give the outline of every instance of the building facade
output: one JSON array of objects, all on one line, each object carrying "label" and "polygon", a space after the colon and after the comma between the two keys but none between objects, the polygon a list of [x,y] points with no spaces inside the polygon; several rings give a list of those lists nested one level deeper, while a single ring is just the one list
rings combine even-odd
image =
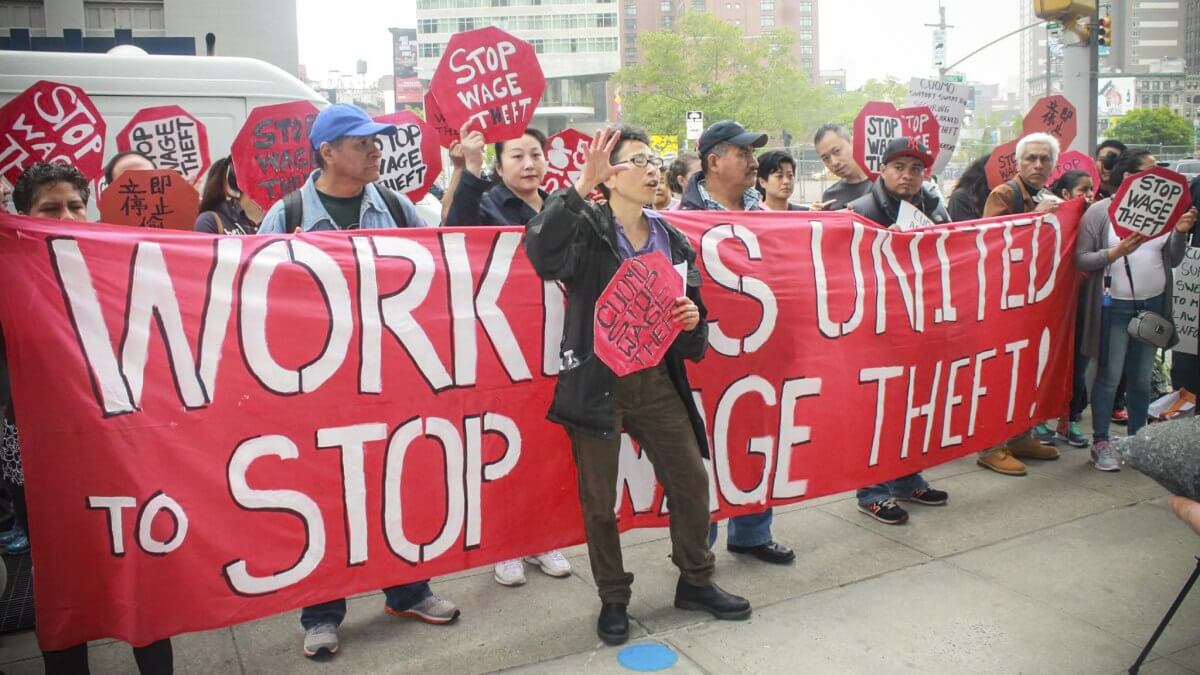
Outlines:
[{"label": "building facade", "polygon": [[201,2],[194,0],[6,0],[0,3],[0,48],[35,50],[104,52],[119,43],[133,44],[151,53],[204,55],[211,39],[216,55],[250,57],[273,64],[294,75],[298,73],[298,50],[296,0],[208,0]]},{"label": "building facade", "polygon": [[618,28],[618,3],[612,0],[417,0],[417,24],[418,76],[427,85],[451,36],[455,33],[493,25],[531,43],[539,55],[539,60],[547,81],[547,88],[535,113],[534,126],[552,134],[572,126],[586,129],[607,119],[607,81],[620,67]]},{"label": "building facade", "polygon": [[822,82],[819,60],[818,5],[817,0],[616,0],[620,3],[621,25],[620,37],[622,65],[629,65],[636,62],[638,57],[637,39],[638,33],[662,30],[672,27],[677,17],[684,11],[693,10],[706,11],[723,20],[740,27],[746,37],[754,37],[764,32],[783,27],[791,28],[798,36],[793,52],[796,62],[808,75],[811,82]]}]

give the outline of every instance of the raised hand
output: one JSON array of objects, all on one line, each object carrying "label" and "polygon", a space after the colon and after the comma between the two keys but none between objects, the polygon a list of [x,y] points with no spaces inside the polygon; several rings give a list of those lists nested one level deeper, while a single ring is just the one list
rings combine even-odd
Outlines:
[{"label": "raised hand", "polygon": [[465,166],[465,158],[461,142],[457,140],[453,141],[448,149],[448,153],[452,166],[456,170],[462,170]]},{"label": "raised hand", "polygon": [[1176,224],[1175,229],[1182,233],[1188,233],[1194,228],[1197,218],[1197,207],[1192,207],[1184,214]]},{"label": "raised hand", "polygon": [[475,175],[481,177],[486,144],[482,132],[477,130],[471,131],[470,129],[474,120],[468,120],[462,127],[460,131],[460,141],[459,146],[463,156],[466,169]]},{"label": "raised hand", "polygon": [[1115,261],[1128,255],[1135,251],[1140,245],[1146,241],[1146,236],[1139,234],[1134,234],[1123,239],[1117,244],[1108,250],[1108,257],[1110,261]]},{"label": "raised hand", "polygon": [[610,156],[620,137],[620,131],[608,127],[601,131],[597,131],[588,147],[585,156],[585,162],[581,176],[575,183],[575,189],[584,199],[599,185],[616,174],[631,168],[631,164],[621,164],[614,167],[610,162]]}]

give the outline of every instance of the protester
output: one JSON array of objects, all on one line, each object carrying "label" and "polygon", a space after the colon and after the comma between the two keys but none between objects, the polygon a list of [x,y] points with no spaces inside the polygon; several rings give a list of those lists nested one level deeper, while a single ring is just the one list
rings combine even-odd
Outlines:
[{"label": "protester", "polygon": [[240,190],[231,158],[227,156],[216,160],[210,168],[207,174],[199,206],[199,213],[194,227],[195,231],[216,234],[250,235],[256,232],[264,214],[260,208],[244,193]]},{"label": "protester", "polygon": [[667,210],[673,210],[678,208],[685,188],[692,176],[700,171],[700,159],[698,154],[686,152],[679,155],[671,164],[667,172],[668,184],[673,196],[672,201]]},{"label": "protester", "polygon": [[[608,644],[621,644],[629,638],[628,607],[633,576],[624,570],[614,509],[622,429],[632,436],[649,458],[669,504],[673,563],[681,570],[673,602],[677,608],[706,611],[719,619],[748,619],[752,611],[749,601],[726,592],[712,582],[715,560],[707,540],[709,525],[708,481],[702,458],[708,456],[703,421],[690,391],[684,359],[700,361],[707,347],[706,311],[700,296],[701,278],[687,237],[643,206],[651,200],[658,181],[659,169],[645,133],[625,127],[596,133],[589,147],[583,173],[572,188],[561,189],[549,198],[545,210],[528,223],[524,250],[542,279],[565,282],[568,295],[561,352],[563,363],[548,418],[565,426],[571,439],[590,562],[602,605],[597,624],[597,635]],[[661,363],[620,378],[594,354],[594,307],[625,258],[663,254],[675,265],[687,265],[686,294],[675,299],[672,318],[683,327]],[[589,204],[586,197],[599,185],[605,193],[606,205]]]},{"label": "protester", "polygon": [[[1127,385],[1128,434],[1133,435],[1146,424],[1151,394],[1151,375],[1155,350],[1153,346],[1130,337],[1127,327],[1140,310],[1148,310],[1170,318],[1173,305],[1173,271],[1183,260],[1197,214],[1193,207],[1178,221],[1170,234],[1149,239],[1137,233],[1119,240],[1108,212],[1111,197],[1095,202],[1082,217],[1076,247],[1076,262],[1080,272],[1089,274],[1086,281],[1086,304],[1081,303],[1083,331],[1081,349],[1088,357],[1097,359],[1098,367],[1091,397],[1093,432],[1091,456],[1094,467],[1102,471],[1119,471],[1121,461],[1110,443],[1109,430],[1117,383],[1124,371]],[[1126,150],[1113,162],[1110,179],[1117,187],[1129,176],[1157,165],[1155,159],[1147,150]]]},{"label": "protester", "polygon": [[[18,179],[13,191],[14,206],[18,214],[78,222],[87,222],[86,207],[91,194],[88,181],[78,169],[72,166],[54,163],[36,163],[27,168]],[[16,411],[12,400],[0,400],[0,417],[3,421],[5,449],[11,451],[11,463],[6,450],[3,472],[6,485],[14,501],[17,536],[9,536],[13,529],[3,535],[6,553],[20,553],[15,544],[24,542],[22,548],[28,550],[33,532],[29,532],[24,493],[24,478],[20,460],[20,449],[16,423]],[[88,659],[88,645],[84,643],[62,650],[42,651],[45,672],[54,674],[85,675],[89,672]],[[173,653],[170,639],[164,639],[133,650],[139,672],[145,675],[168,675],[173,672]],[[3,343],[0,339],[0,362],[6,363]],[[8,392],[10,387],[6,381],[0,390]],[[7,375],[7,366],[0,369]]]},{"label": "protester", "polygon": [[765,210],[776,211],[802,211],[808,209],[799,205],[791,203],[790,199],[795,187],[796,164],[792,156],[784,150],[771,150],[759,156],[756,188],[763,200],[762,204]]},{"label": "protester", "polygon": [[[309,136],[316,168],[300,189],[277,201],[267,212],[257,234],[408,227],[422,227],[423,222],[410,201],[406,197],[378,184],[381,151],[374,140],[378,134],[396,134],[396,126],[374,122],[365,111],[351,104],[334,104],[321,111],[312,124]],[[449,624],[461,615],[455,604],[434,594],[426,580],[384,588],[386,613],[438,625]],[[305,632],[303,647],[305,656],[312,657],[322,653],[336,654],[340,647],[338,629],[346,614],[345,598],[303,608],[300,619]]]},{"label": "protester", "polygon": [[840,179],[822,193],[822,202],[818,205],[827,210],[843,209],[847,204],[864,195],[871,189],[872,184],[867,174],[854,159],[851,135],[842,125],[826,124],[819,128],[814,137],[814,146],[825,167]]},{"label": "protester", "polygon": [[1075,170],[1064,173],[1048,188],[1053,195],[1065,201],[1076,198],[1083,198],[1086,203],[1090,205],[1093,201],[1095,188],[1091,175],[1087,171]]},{"label": "protester", "polygon": [[[686,210],[726,210],[730,211],[763,210],[759,194],[755,187],[758,164],[753,152],[753,148],[760,148],[767,143],[767,134],[747,132],[740,124],[730,120],[716,122],[703,132],[698,144],[701,168],[687,183],[679,207]],[[774,512],[769,508],[761,513],[730,518],[727,527],[727,548],[730,552],[749,554],[762,561],[774,564],[788,564],[794,561],[795,553],[788,547],[774,541],[770,530]],[[717,536],[717,524],[711,526],[709,544],[714,544]]]},{"label": "protester", "polygon": [[[923,184],[922,177],[926,168],[932,164],[933,158],[926,147],[916,139],[901,137],[890,141],[884,151],[880,176],[868,192],[851,202],[847,207],[885,227],[892,227],[898,220],[900,202],[909,202],[934,223],[949,223],[949,216],[941,202]],[[948,498],[947,492],[931,488],[919,472],[860,489],[856,493],[859,511],[886,524],[899,525],[908,521],[908,513],[897,504],[897,500],[932,506],[946,505]]]},{"label": "protester", "polygon": [[667,210],[673,201],[673,198],[668,179],[668,168],[664,166],[660,166],[658,170],[659,174],[657,183],[655,185],[655,192],[651,207],[657,210]]},{"label": "protester", "polygon": [[1118,157],[1127,150],[1126,144],[1114,139],[1108,139],[1099,144],[1096,151],[1095,162],[1101,185],[1096,186],[1096,199],[1112,197],[1120,183],[1115,184],[1111,183],[1111,170]]},{"label": "protester", "polygon": [[153,160],[148,156],[140,152],[131,150],[119,152],[112,157],[103,168],[104,186],[112,185],[125,172],[131,170],[152,170],[157,168]]},{"label": "protester", "polygon": [[989,151],[971,163],[967,167],[959,178],[948,200],[948,212],[952,222],[959,222],[979,219],[983,217],[984,205],[991,191],[988,182],[986,172],[986,165],[991,155]]}]

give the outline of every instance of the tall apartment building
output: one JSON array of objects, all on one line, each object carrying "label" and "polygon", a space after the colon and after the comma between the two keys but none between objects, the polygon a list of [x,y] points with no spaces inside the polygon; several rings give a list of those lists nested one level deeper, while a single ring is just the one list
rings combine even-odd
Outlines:
[{"label": "tall apartment building", "polygon": [[1188,76],[1200,76],[1200,0],[1186,0],[1185,19],[1185,36],[1184,40],[1186,69]]},{"label": "tall apartment building", "polygon": [[454,33],[493,25],[531,43],[539,55],[539,60],[547,81],[547,88],[535,113],[534,126],[552,134],[571,126],[587,127],[589,123],[603,122],[607,117],[606,80],[620,68],[617,5],[614,0],[436,0],[417,0],[417,23],[418,77],[426,83],[432,77],[447,42]]},{"label": "tall apartment building", "polygon": [[638,57],[637,34],[669,28],[684,10],[699,10],[706,11],[725,21],[741,27],[745,36],[754,37],[766,31],[781,27],[788,27],[795,31],[798,37],[793,53],[797,63],[808,75],[811,82],[821,82],[819,59],[818,20],[818,3],[814,0],[615,0],[620,3],[621,25],[621,49],[622,65],[634,64]]}]

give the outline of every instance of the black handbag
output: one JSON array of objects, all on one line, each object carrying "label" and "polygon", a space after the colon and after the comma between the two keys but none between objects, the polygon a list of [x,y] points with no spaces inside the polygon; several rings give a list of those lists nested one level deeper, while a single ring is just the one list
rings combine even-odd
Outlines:
[{"label": "black handbag", "polygon": [[1150,310],[1139,307],[1134,288],[1131,268],[1126,255],[1123,260],[1137,312],[1128,325],[1127,330],[1130,337],[1159,349],[1169,350],[1179,343],[1180,339],[1171,319]]}]

